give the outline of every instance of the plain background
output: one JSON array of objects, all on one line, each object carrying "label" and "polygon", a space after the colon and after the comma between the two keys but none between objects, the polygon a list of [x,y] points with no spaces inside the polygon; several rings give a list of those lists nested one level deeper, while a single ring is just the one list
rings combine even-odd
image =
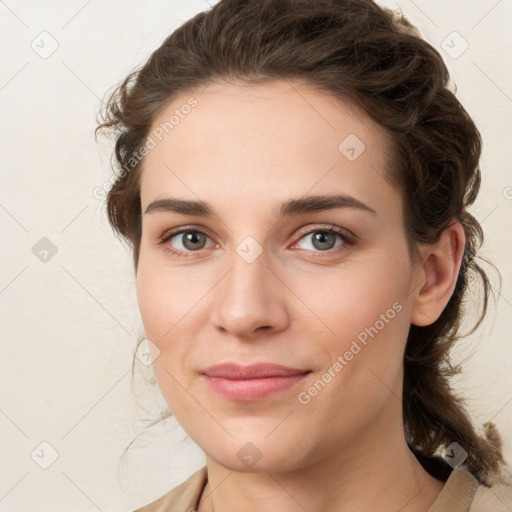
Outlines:
[{"label": "plain background", "polygon": [[[144,433],[145,420],[157,417],[166,407],[158,389],[150,387],[151,369],[139,363],[132,389],[130,372],[134,343],[143,330],[137,307],[131,255],[113,235],[105,217],[103,200],[94,198],[93,191],[110,177],[108,142],[94,142],[95,117],[104,93],[149,56],[169,33],[193,15],[210,7],[205,0],[76,0],[70,1],[0,0],[0,40],[2,51],[0,74],[0,107],[2,115],[0,213],[1,228],[0,304],[2,335],[0,366],[0,511],[105,511],[129,511],[164,494],[204,464],[203,454],[171,419]],[[492,418],[503,435],[507,459],[512,462],[512,396],[510,324],[512,313],[511,223],[512,217],[512,176],[510,165],[512,106],[511,36],[512,4],[511,0],[402,0],[384,5],[400,7],[427,40],[441,52],[451,72],[459,98],[475,120],[484,138],[482,190],[472,211],[482,223],[487,238],[482,253],[496,263],[503,275],[503,288],[482,329],[459,345],[454,361],[464,361],[464,371],[453,384],[464,397],[477,426]],[[495,491],[486,497],[489,511],[512,510],[512,499]],[[125,447],[141,432],[122,466],[118,463]]]}]

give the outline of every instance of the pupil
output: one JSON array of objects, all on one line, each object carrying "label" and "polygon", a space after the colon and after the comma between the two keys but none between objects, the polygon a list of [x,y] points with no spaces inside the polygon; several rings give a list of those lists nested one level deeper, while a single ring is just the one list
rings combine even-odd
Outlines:
[{"label": "pupil", "polygon": [[[199,233],[190,232],[188,233],[187,233],[184,240],[184,244],[187,248],[191,249],[195,249],[198,247],[194,247],[193,244],[197,244],[199,240]],[[189,247],[188,244],[192,244],[192,247]]]},{"label": "pupil", "polygon": [[[332,247],[332,239],[330,244],[329,242],[329,237],[333,238],[333,234],[331,233],[321,232],[317,232],[317,234],[313,237],[314,245],[316,246],[315,242],[319,242],[320,246],[316,248],[328,249]],[[326,239],[327,237],[327,241],[326,243]]]}]

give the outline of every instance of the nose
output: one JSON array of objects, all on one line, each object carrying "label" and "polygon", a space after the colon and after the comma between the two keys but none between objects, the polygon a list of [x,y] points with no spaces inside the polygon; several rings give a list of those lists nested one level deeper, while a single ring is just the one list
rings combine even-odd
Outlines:
[{"label": "nose", "polygon": [[276,274],[268,265],[268,260],[264,251],[256,260],[249,263],[236,253],[233,254],[231,269],[217,286],[212,311],[212,321],[216,328],[226,332],[237,338],[252,339],[259,336],[266,336],[285,329],[290,321],[286,301],[286,287]]}]

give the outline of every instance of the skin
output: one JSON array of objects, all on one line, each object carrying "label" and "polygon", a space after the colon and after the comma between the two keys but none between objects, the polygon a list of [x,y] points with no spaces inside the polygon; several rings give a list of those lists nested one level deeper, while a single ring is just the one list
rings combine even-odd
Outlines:
[{"label": "skin", "polygon": [[[147,337],[154,343],[154,372],[165,400],[181,425],[206,454],[209,481],[198,511],[377,511],[426,512],[444,485],[427,474],[408,448],[404,436],[401,407],[402,360],[410,324],[428,325],[440,315],[453,291],[464,244],[463,230],[457,222],[444,232],[436,246],[418,246],[420,258],[411,260],[404,231],[401,195],[385,178],[391,146],[386,132],[357,107],[297,82],[280,81],[258,86],[219,82],[192,94],[199,104],[146,156],[141,177],[143,228],[137,277],[138,303]],[[299,385],[256,402],[236,402],[219,396],[206,386],[200,371],[225,360],[244,364],[271,362],[312,371]],[[375,214],[352,206],[277,218],[274,211],[284,200],[310,195],[342,193],[348,194],[375,210]],[[298,393],[306,391],[348,350],[359,334],[377,322],[395,303],[402,307],[307,405],[298,401]],[[208,218],[166,211],[145,212],[151,201],[169,197],[209,202],[216,215]],[[335,234],[328,249],[312,242],[313,234],[335,226],[352,232],[354,243],[345,243]],[[337,147],[351,133],[365,143],[365,150],[352,162]],[[263,251],[251,264],[237,253],[237,247],[250,235]],[[162,244],[161,237],[182,226],[207,234],[191,245],[179,234]],[[154,120],[153,130],[191,97],[191,92],[177,96]],[[260,458],[252,467],[236,454],[245,446]],[[181,258],[164,250],[167,246],[189,254]]]}]

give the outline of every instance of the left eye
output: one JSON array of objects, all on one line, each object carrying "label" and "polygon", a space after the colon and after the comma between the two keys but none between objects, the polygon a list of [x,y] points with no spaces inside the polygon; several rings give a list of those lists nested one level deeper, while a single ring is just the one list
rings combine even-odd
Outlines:
[{"label": "left eye", "polygon": [[[300,240],[307,240],[309,237],[309,247],[305,247],[306,250],[316,250],[322,252],[328,251],[350,242],[347,236],[340,232],[329,229],[322,230],[318,229],[317,230],[311,231],[302,236]],[[341,241],[336,245],[336,238],[337,238]]]}]

